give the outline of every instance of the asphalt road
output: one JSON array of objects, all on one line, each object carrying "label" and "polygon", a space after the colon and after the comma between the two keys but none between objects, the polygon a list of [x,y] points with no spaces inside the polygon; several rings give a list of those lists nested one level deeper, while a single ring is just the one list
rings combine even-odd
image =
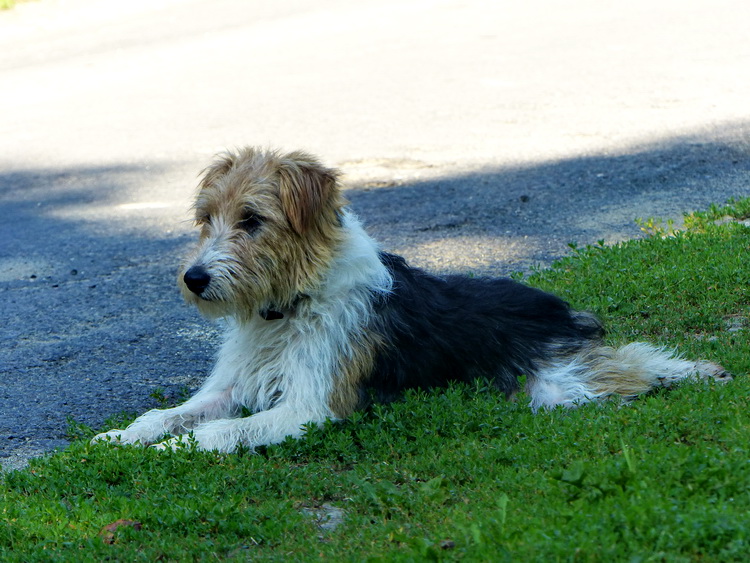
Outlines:
[{"label": "asphalt road", "polygon": [[743,0],[603,2],[366,0],[293,0],[281,2],[210,0],[135,0],[128,2],[38,0],[0,14],[0,304],[0,460],[5,468],[19,467],[29,457],[64,445],[68,418],[98,427],[112,413],[153,408],[156,387],[172,397],[197,385],[208,370],[217,340],[216,329],[181,302],[173,282],[179,258],[193,237],[188,210],[199,170],[222,148],[253,144],[312,151],[345,172],[352,206],[387,249],[405,254],[412,262],[435,270],[503,274],[547,263],[567,253],[567,243],[614,242],[639,235],[635,217],[673,217],[731,197],[750,195],[750,3]]}]

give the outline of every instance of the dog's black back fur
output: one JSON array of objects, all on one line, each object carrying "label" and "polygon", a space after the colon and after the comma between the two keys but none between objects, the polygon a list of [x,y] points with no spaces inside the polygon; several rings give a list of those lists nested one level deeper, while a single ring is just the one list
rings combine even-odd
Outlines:
[{"label": "dog's black back fur", "polygon": [[573,353],[592,340],[599,340],[603,332],[600,324],[592,316],[575,312],[561,298],[505,278],[471,278],[463,276],[438,277],[407,265],[402,257],[381,252],[381,260],[391,273],[394,283],[393,292],[376,304],[373,330],[384,339],[385,345],[377,356],[372,374],[367,384],[381,400],[390,400],[407,388],[444,386],[450,381],[469,381],[479,377],[487,377],[501,390],[509,394],[518,390],[518,376],[534,372],[539,362],[551,356],[559,357],[561,353]]}]

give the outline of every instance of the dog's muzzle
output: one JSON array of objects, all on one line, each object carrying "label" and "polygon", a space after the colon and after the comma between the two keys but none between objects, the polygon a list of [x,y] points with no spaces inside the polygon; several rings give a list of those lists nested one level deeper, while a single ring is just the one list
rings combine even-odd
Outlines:
[{"label": "dog's muzzle", "polygon": [[191,266],[185,273],[183,277],[184,282],[190,291],[199,296],[203,293],[210,283],[211,277],[207,270],[202,266]]}]

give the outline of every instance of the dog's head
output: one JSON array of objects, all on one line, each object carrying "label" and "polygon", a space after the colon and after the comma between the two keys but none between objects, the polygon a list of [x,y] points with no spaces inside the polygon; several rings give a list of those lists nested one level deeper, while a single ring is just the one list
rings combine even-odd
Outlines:
[{"label": "dog's head", "polygon": [[195,304],[208,316],[234,316],[246,318],[265,308],[291,308],[301,295],[314,289],[330,262],[341,237],[340,210],[344,202],[339,191],[336,171],[323,167],[313,156],[300,152],[285,154],[253,148],[222,155],[204,171],[195,205],[195,219],[200,231],[199,243],[182,267],[177,281],[187,301]]}]

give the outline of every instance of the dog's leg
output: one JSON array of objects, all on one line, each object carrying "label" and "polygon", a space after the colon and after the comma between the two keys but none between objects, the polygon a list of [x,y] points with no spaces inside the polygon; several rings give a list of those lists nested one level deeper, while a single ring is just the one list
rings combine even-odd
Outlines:
[{"label": "dog's leg", "polygon": [[[214,420],[202,423],[193,428],[191,434],[197,448],[204,450],[214,450],[220,452],[232,452],[240,445],[248,446],[251,450],[258,446],[280,443],[287,437],[300,438],[304,433],[304,424],[320,424],[330,417],[330,413],[301,408],[287,403],[282,403],[268,410],[243,418]],[[188,441],[181,437],[175,437],[154,446],[159,449],[177,448],[181,442],[187,445]]]},{"label": "dog's leg", "polygon": [[550,408],[560,405],[569,407],[618,394],[627,401],[656,387],[669,387],[676,382],[686,379],[714,379],[720,382],[730,381],[733,377],[719,365],[705,361],[688,361],[662,348],[640,342],[626,345],[617,349],[603,346],[587,349],[572,356],[559,358],[529,377],[526,389],[531,396],[531,407],[535,410],[543,407]]},{"label": "dog's leg", "polygon": [[92,442],[111,442],[115,443],[148,445],[160,439],[166,434],[180,434],[188,431],[203,421],[232,416],[236,409],[232,400],[232,387],[217,389],[207,385],[195,395],[184,403],[176,407],[167,409],[155,409],[147,412],[139,417],[125,429],[115,429],[99,434],[93,438]]}]

